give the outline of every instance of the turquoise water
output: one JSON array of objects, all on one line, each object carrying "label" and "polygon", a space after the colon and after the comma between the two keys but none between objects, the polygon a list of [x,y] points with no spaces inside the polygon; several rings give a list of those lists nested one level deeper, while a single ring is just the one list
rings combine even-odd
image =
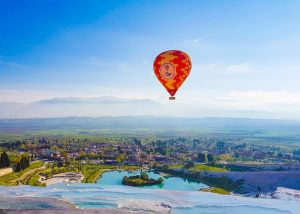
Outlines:
[{"label": "turquoise water", "polygon": [[[270,199],[262,199],[233,196],[226,196],[203,192],[195,191],[180,191],[157,189],[151,189],[131,187],[119,185],[102,185],[98,183],[94,184],[70,184],[62,183],[43,187],[20,186],[14,187],[8,187],[0,186],[0,202],[1,200],[1,195],[12,197],[13,201],[20,200],[18,196],[31,197],[54,198],[64,200],[72,203],[78,207],[84,209],[111,208],[125,210],[145,211],[147,213],[166,213],[183,214],[187,213],[192,214],[216,214],[220,213],[225,214],[241,213],[246,214],[295,214],[299,213],[300,207],[299,201],[289,201]],[[31,203],[30,209],[41,208],[38,204]],[[0,204],[0,209],[9,206]]]},{"label": "turquoise water", "polygon": [[222,207],[222,208],[215,206],[196,206],[198,207],[188,208],[178,208],[173,210],[174,213],[179,214],[193,213],[198,214],[219,214],[217,213],[224,214],[236,214],[234,213],[240,214],[238,213],[247,214],[264,214],[268,213],[273,214],[290,214],[291,212],[274,209],[257,207],[249,206],[228,207]]},{"label": "turquoise water", "polygon": [[[82,209],[112,208],[122,210],[127,210],[143,211],[147,213],[165,213],[184,214],[186,213],[195,214],[199,213],[204,214],[216,214],[220,213],[225,214],[241,213],[246,214],[295,214],[299,213],[300,207],[299,201],[289,201],[273,199],[248,198],[231,195],[227,196],[204,192],[195,191],[206,186],[200,183],[189,182],[180,178],[165,178],[165,184],[161,186],[133,187],[121,185],[121,181],[124,175],[134,175],[127,172],[119,172],[115,171],[103,174],[102,179],[99,179],[97,183],[91,184],[82,183],[72,184],[63,183],[51,185],[46,187],[17,186],[11,187],[0,186],[0,201],[1,203],[1,196],[11,197],[13,201],[20,200],[19,196],[27,197],[31,197],[53,198],[67,201]],[[30,209],[40,208],[39,204],[30,203]],[[160,175],[154,173],[150,173],[150,177],[156,178]],[[4,205],[0,203],[0,209],[2,208],[9,207],[9,204]],[[19,204],[15,203],[16,207]]]},{"label": "turquoise water", "polygon": [[[208,186],[202,183],[193,182],[177,177],[163,177],[164,183],[160,185],[156,185],[139,187],[137,188],[152,189],[160,189],[171,190],[192,191],[196,191],[200,189],[207,188]],[[112,171],[110,172],[104,173],[101,178],[97,181],[98,184],[105,185],[122,185],[122,179],[124,176],[128,176],[139,175],[139,172],[117,171]],[[159,179],[157,178],[162,177],[158,174],[153,172],[148,172],[149,177],[155,179]]]}]

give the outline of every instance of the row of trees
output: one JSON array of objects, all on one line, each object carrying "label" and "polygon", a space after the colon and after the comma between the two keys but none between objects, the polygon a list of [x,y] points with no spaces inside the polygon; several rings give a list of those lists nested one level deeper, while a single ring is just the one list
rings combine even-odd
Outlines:
[{"label": "row of trees", "polygon": [[22,155],[20,159],[16,164],[14,167],[14,171],[18,172],[25,169],[25,168],[29,167],[30,163],[30,160],[28,156],[26,155]]},{"label": "row of trees", "polygon": [[211,153],[204,152],[202,153],[198,153],[198,161],[203,163],[207,163],[214,162],[215,158],[214,157]]},{"label": "row of trees", "polygon": [[3,168],[11,166],[10,165],[10,161],[8,156],[6,152],[3,152],[0,157],[0,168]]},{"label": "row of trees", "polygon": [[0,168],[4,168],[9,167],[12,165],[14,165],[13,168],[14,171],[18,172],[25,169],[25,168],[29,167],[30,163],[30,157],[28,155],[24,154],[20,157],[16,157],[12,158],[13,160],[13,164],[11,164],[11,162],[7,153],[5,151],[1,153],[0,158]]}]

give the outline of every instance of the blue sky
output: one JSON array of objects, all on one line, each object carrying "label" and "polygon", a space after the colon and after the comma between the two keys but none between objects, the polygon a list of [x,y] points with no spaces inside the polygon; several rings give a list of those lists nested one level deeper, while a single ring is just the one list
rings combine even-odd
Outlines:
[{"label": "blue sky", "polygon": [[178,102],[183,106],[209,108],[213,107],[231,110],[277,111],[296,112],[300,105],[300,59],[300,2],[296,0],[223,1],[219,0],[195,1],[149,1],[89,1],[31,0],[23,1],[5,0],[0,2],[0,102],[28,102],[55,97],[93,97],[109,95],[126,98],[148,98],[160,102],[167,99],[168,95],[153,74],[152,65],[154,59],[160,52],[171,49],[181,49],[191,56],[193,67],[190,76],[177,94]]}]

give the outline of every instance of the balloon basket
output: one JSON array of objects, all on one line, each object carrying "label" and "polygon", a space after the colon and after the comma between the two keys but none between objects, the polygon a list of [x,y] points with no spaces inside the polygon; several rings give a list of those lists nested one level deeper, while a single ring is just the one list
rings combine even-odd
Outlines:
[{"label": "balloon basket", "polygon": [[175,100],[175,98],[176,97],[173,96],[169,97],[169,100]]}]

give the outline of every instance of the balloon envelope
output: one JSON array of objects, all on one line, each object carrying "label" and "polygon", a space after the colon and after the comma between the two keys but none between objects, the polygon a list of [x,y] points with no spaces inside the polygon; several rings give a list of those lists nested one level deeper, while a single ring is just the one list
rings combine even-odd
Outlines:
[{"label": "balloon envelope", "polygon": [[190,58],[187,54],[181,51],[177,50],[170,50],[159,54],[154,61],[153,67],[154,71],[155,74],[157,78],[166,89],[172,97],[173,96],[174,96],[179,88],[189,75],[192,66]]}]

